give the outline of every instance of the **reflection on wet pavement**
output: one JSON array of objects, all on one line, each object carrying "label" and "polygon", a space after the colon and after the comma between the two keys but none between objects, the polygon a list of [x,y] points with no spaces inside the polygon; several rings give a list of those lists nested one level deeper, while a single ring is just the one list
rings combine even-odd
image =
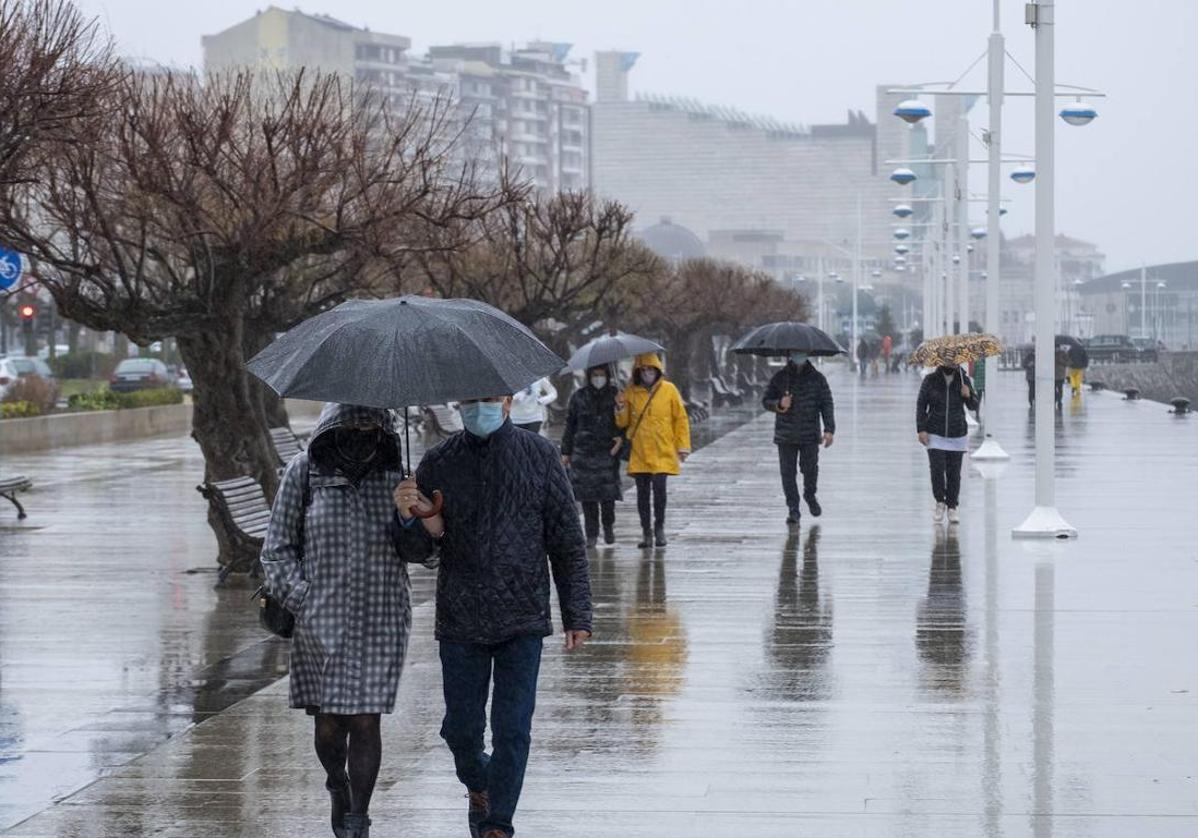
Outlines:
[{"label": "reflection on wet pavement", "polygon": [[[638,551],[632,503],[619,507],[618,545],[592,553],[596,638],[574,656],[547,640],[530,768],[518,820],[521,835],[609,834],[649,838],[698,835],[939,836],[1192,836],[1198,834],[1198,663],[1191,648],[1198,624],[1198,568],[1192,512],[1198,499],[1198,423],[1169,416],[1163,406],[1089,393],[1060,416],[1059,504],[1082,537],[1074,544],[1027,544],[1009,538],[1030,507],[1032,463],[1021,375],[999,377],[993,429],[1014,460],[986,474],[966,465],[960,526],[933,528],[925,457],[909,425],[917,382],[913,375],[861,380],[833,373],[841,432],[821,462],[822,519],[787,528],[768,416],[741,427],[696,455],[671,487],[670,548]],[[325,834],[325,800],[307,718],[286,708],[286,679],[270,682],[282,664],[283,645],[262,638],[241,590],[213,591],[211,573],[187,574],[210,563],[211,548],[194,482],[198,458],[179,440],[21,463],[48,472],[47,487],[30,496],[36,530],[0,531],[0,822],[12,836],[304,836]],[[461,791],[440,737],[440,678],[431,632],[431,574],[417,569],[413,636],[397,712],[386,720],[384,766],[373,814],[378,835],[464,835]]]}]

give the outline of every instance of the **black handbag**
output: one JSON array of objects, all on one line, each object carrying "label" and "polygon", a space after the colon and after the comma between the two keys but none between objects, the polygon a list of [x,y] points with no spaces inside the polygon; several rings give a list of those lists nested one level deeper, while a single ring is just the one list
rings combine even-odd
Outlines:
[{"label": "black handbag", "polygon": [[660,388],[659,386],[651,392],[643,410],[634,425],[630,434],[626,434],[621,444],[619,451],[619,459],[626,462],[631,459],[632,449],[632,441],[645,417],[648,413],[652,402]]},{"label": "black handbag", "polygon": [[[264,583],[254,593],[251,598],[256,601],[259,623],[263,629],[281,638],[289,639],[294,635],[296,616],[271,594]],[[302,550],[306,526],[306,517],[311,498],[308,469],[305,467],[303,483],[299,538],[301,553],[300,560],[303,561]]]}]

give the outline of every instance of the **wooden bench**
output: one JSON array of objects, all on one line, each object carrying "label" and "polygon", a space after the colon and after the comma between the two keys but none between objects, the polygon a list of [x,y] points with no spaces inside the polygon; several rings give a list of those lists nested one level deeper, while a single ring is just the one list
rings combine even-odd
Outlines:
[{"label": "wooden bench", "polygon": [[[230,536],[249,552],[260,553],[270,520],[271,510],[261,486],[254,478],[246,476],[201,484],[197,489],[217,512]],[[222,567],[218,575],[218,584],[223,583],[234,570],[231,566]],[[257,566],[255,562],[254,569],[256,576]]]},{"label": "wooden bench", "polygon": [[722,404],[735,406],[743,403],[743,396],[737,391],[729,387],[719,375],[710,378],[713,394],[713,401],[716,406],[720,406]]},{"label": "wooden bench", "polygon": [[1189,398],[1177,396],[1171,399],[1170,403],[1173,407],[1172,413],[1180,415],[1192,413],[1191,402]]},{"label": "wooden bench", "polygon": [[1125,396],[1124,400],[1131,401],[1140,400],[1141,393],[1139,389],[1134,387],[1124,389]]},{"label": "wooden bench", "polygon": [[281,467],[285,467],[295,456],[303,451],[304,447],[296,434],[287,426],[270,428],[270,436]]},{"label": "wooden bench", "polygon": [[27,491],[32,487],[32,480],[24,475],[16,475],[0,478],[0,497],[8,500],[16,507],[19,521],[27,518],[27,514],[24,508],[16,496],[18,492]]}]

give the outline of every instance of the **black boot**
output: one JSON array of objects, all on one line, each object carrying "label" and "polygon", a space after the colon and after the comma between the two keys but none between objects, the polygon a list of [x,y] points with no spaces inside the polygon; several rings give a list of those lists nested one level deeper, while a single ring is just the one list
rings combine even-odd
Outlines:
[{"label": "black boot", "polygon": [[346,830],[344,824],[344,819],[350,808],[350,789],[347,777],[337,780],[330,778],[326,780],[326,788],[329,792],[331,801],[331,822],[332,830],[336,838],[346,838]]},{"label": "black boot", "polygon": [[643,529],[642,540],[637,544],[638,548],[646,549],[653,547],[654,537],[654,531],[648,528]]},{"label": "black boot", "polygon": [[664,529],[664,525],[658,524],[654,531],[654,539],[656,547],[665,547],[668,543]]},{"label": "black boot", "polygon": [[586,537],[586,545],[588,549],[592,549],[596,547],[598,542],[598,536],[589,534]]},{"label": "black boot", "polygon": [[614,526],[609,524],[604,526],[603,531],[604,543],[608,545],[614,544],[616,539],[615,540]]},{"label": "black boot", "polygon": [[355,814],[351,813],[345,815],[344,821],[345,831],[345,838],[369,838],[369,828],[371,824],[370,818],[365,814]]}]

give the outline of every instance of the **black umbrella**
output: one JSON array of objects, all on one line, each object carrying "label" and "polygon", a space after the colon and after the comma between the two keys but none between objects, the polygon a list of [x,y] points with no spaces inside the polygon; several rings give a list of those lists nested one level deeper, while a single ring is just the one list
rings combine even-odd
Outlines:
[{"label": "black umbrella", "polygon": [[812,356],[830,356],[844,353],[844,349],[832,338],[821,330],[809,324],[791,321],[785,321],[760,326],[754,329],[737,341],[730,350],[735,353],[763,356],[784,356],[790,353],[800,353]]},{"label": "black umbrella", "polygon": [[[248,369],[281,396],[381,408],[398,408],[511,394],[561,369],[563,362],[522,324],[495,308],[479,301],[406,296],[387,300],[352,300],[307,320],[282,335],[247,364]],[[405,408],[405,438],[407,442],[407,470],[411,474],[411,460]]]},{"label": "black umbrella", "polygon": [[649,339],[622,332],[618,332],[593,339],[581,347],[571,355],[567,367],[572,370],[584,371],[592,367],[605,365],[646,353],[665,351],[662,346]]},{"label": "black umbrella", "polygon": [[1058,348],[1063,346],[1072,348],[1074,347],[1083,348],[1084,344],[1078,338],[1066,335],[1056,335],[1054,339],[1054,345]]}]

